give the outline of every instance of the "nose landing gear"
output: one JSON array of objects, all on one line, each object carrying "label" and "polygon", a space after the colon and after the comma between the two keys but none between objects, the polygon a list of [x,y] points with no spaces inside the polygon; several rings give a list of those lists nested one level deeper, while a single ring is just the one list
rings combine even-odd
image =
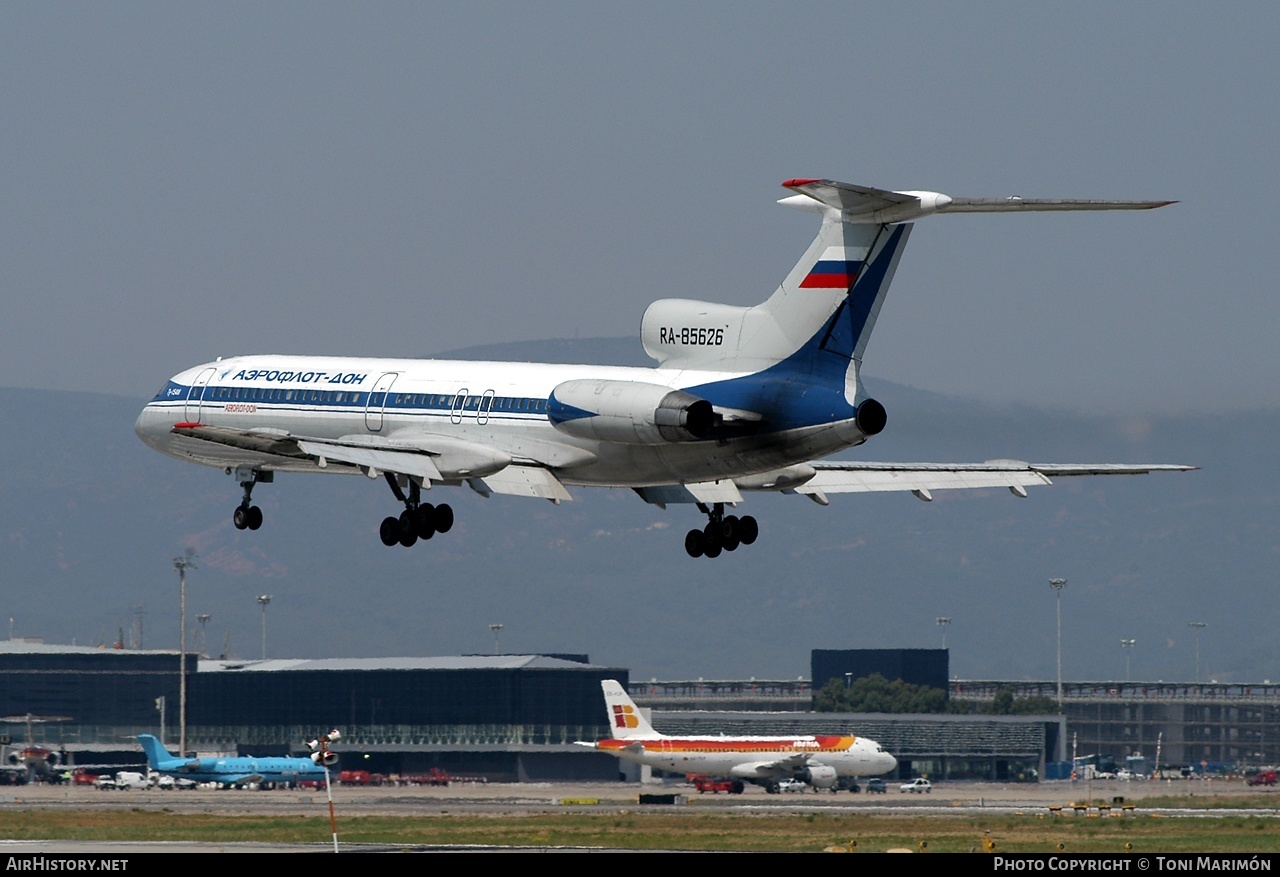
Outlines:
[{"label": "nose landing gear", "polygon": [[453,511],[448,504],[434,505],[422,502],[419,482],[409,480],[409,493],[406,497],[394,473],[383,473],[397,499],[405,504],[405,510],[398,516],[389,516],[382,521],[379,532],[382,543],[389,547],[399,544],[404,547],[412,547],[419,539],[426,540],[438,533],[446,533],[452,528],[454,521]]},{"label": "nose landing gear", "polygon": [[240,530],[258,530],[263,522],[263,514],[260,508],[251,504],[251,496],[253,488],[259,482],[270,483],[273,479],[273,473],[268,471],[251,470],[251,471],[236,470],[236,475],[243,490],[243,497],[240,504],[233,513],[233,525]]},{"label": "nose landing gear", "polygon": [[758,523],[753,516],[744,516],[724,515],[724,503],[716,503],[710,508],[700,502],[697,507],[708,515],[708,523],[703,529],[691,529],[685,536],[685,551],[691,557],[717,558],[723,551],[734,551],[741,545],[752,545],[759,535]]}]

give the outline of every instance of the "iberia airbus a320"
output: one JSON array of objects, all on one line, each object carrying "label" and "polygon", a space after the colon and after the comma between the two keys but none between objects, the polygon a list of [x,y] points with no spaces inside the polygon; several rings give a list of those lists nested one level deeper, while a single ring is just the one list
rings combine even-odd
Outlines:
[{"label": "iberia airbus a320", "polygon": [[613,737],[593,742],[582,741],[578,743],[629,761],[680,774],[706,774],[760,785],[775,793],[781,780],[799,780],[816,789],[836,789],[842,781],[885,774],[897,768],[897,759],[871,739],[847,735],[731,736],[684,736],[659,734],[649,723],[616,680],[601,681]]}]

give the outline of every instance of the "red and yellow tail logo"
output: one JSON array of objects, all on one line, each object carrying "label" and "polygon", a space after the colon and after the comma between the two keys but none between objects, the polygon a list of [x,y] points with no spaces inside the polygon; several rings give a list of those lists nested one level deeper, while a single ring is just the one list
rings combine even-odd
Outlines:
[{"label": "red and yellow tail logo", "polygon": [[638,718],[635,716],[633,707],[626,705],[613,705],[614,723],[616,728],[634,729],[638,727],[639,723]]}]

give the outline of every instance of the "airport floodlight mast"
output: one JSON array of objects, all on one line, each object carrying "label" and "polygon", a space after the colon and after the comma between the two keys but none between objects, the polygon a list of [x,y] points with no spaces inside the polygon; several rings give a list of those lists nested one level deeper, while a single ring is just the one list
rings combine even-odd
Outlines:
[{"label": "airport floodlight mast", "polygon": [[1126,665],[1125,679],[1126,683],[1130,681],[1130,651],[1136,643],[1136,639],[1128,638],[1120,641],[1125,654],[1125,667]]},{"label": "airport floodlight mast", "polygon": [[200,627],[200,649],[199,654],[203,657],[208,657],[207,650],[207,624],[213,616],[209,613],[200,613],[195,617]]},{"label": "airport floodlight mast", "polygon": [[1187,623],[1195,632],[1195,683],[1201,682],[1200,645],[1200,634],[1203,629],[1207,627],[1207,623],[1199,621],[1195,621]]},{"label": "airport floodlight mast", "polygon": [[185,740],[186,722],[186,647],[185,608],[186,598],[185,578],[187,570],[196,568],[194,562],[195,550],[188,547],[182,556],[173,559],[174,568],[178,571],[180,580],[180,693],[179,716],[179,753],[184,756],[186,752]]},{"label": "airport floodlight mast", "polygon": [[946,651],[946,637],[947,627],[952,621],[952,617],[948,616],[940,616],[936,618],[936,624],[942,628],[942,649]]},{"label": "airport floodlight mast", "polygon": [[1061,594],[1067,583],[1066,578],[1050,578],[1049,583],[1055,592],[1056,602],[1057,634],[1057,701],[1059,712],[1062,712],[1062,641],[1061,618]]},{"label": "airport floodlight mast", "polygon": [[262,594],[256,598],[257,603],[261,605],[262,609],[262,641],[261,645],[262,651],[262,660],[265,660],[267,656],[267,636],[266,609],[272,599],[271,595]]},{"label": "airport floodlight mast", "polygon": [[494,637],[494,655],[499,654],[499,635],[504,626],[503,624],[499,623],[489,624],[489,628],[492,632]]}]

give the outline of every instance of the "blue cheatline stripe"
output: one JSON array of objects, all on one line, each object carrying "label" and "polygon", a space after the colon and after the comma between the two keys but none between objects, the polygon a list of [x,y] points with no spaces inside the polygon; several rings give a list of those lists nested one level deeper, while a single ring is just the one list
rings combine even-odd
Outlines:
[{"label": "blue cheatline stripe", "polygon": [[[150,405],[179,408],[194,404],[215,409],[226,405],[251,404],[266,410],[294,411],[335,410],[362,413],[371,406],[376,409],[393,412],[451,415],[455,413],[456,394],[396,393],[317,390],[287,390],[258,387],[234,387],[211,385],[192,391],[191,387],[169,382],[163,390],[154,397]],[[515,397],[493,396],[491,404],[481,395],[470,395],[456,413],[464,417],[486,416],[541,420],[546,416],[548,401],[537,397]]]}]

